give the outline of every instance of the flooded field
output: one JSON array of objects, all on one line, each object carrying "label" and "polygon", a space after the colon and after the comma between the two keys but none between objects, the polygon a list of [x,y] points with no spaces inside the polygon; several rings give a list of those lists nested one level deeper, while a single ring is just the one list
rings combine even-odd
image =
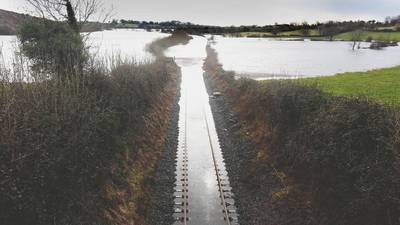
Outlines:
[{"label": "flooded field", "polygon": [[0,34],[0,67],[4,67],[9,68],[15,61],[15,55],[14,53],[15,51],[18,47],[18,40],[16,36],[1,36]]},{"label": "flooded field", "polygon": [[[120,29],[118,30],[110,30],[99,32],[95,32],[88,34],[84,34],[85,40],[89,47],[89,50],[92,55],[100,59],[104,59],[109,62],[111,59],[119,58],[123,60],[133,60],[137,62],[147,62],[153,60],[154,58],[151,54],[146,51],[146,46],[154,40],[168,36],[168,34],[157,32],[148,32],[144,30],[136,30]],[[18,41],[16,36],[0,36],[0,47],[1,53],[0,64],[10,69],[15,61],[15,52],[18,48]]]},{"label": "flooded field", "polygon": [[121,29],[119,30],[112,30],[99,32],[95,32],[88,35],[87,42],[90,47],[90,52],[95,56],[111,58],[119,57],[122,59],[134,60],[138,62],[143,62],[150,61],[154,58],[150,53],[146,51],[146,45],[157,39],[162,38],[168,36],[168,34],[157,32],[148,32],[144,30],[139,29],[135,30]]},{"label": "flooded field", "polygon": [[[353,51],[351,42],[304,41],[282,40],[267,38],[231,38],[216,36],[211,46],[218,52],[218,57],[225,70],[231,70],[254,79],[274,79],[332,75],[345,72],[363,71],[400,65],[400,47],[392,47],[381,50],[359,49]],[[84,34],[86,41],[90,47],[89,51],[93,55],[108,62],[116,58],[132,60],[139,62],[147,62],[155,58],[146,50],[146,45],[159,38],[168,36],[168,34],[157,32],[149,32],[139,29],[135,30],[121,29]],[[1,57],[0,65],[10,69],[15,61],[15,49],[18,49],[17,36],[0,36]],[[196,54],[196,48],[183,48],[178,46],[179,52],[185,51],[185,53]],[[361,43],[361,47],[368,47],[369,43]]]},{"label": "flooded field", "polygon": [[[400,47],[390,47],[382,50],[359,49],[352,51],[352,42],[305,41],[282,40],[267,38],[229,38],[216,36],[212,46],[218,53],[219,61],[222,63],[225,70],[232,70],[238,73],[257,79],[270,79],[333,75],[338,73],[347,72],[364,71],[374,69],[394,66],[400,64]],[[370,43],[361,43],[361,47],[368,47]]]}]

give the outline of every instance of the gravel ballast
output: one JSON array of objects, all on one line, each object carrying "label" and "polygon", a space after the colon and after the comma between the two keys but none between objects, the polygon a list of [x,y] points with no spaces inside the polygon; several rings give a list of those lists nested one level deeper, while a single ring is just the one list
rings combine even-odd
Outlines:
[{"label": "gravel ballast", "polygon": [[230,106],[225,100],[223,95],[218,95],[214,96],[212,94],[220,91],[214,86],[211,78],[206,74],[204,74],[204,78],[208,92],[210,96],[210,103],[213,114],[222,152],[224,157],[226,166],[233,192],[235,196],[235,204],[238,209],[239,219],[239,223],[242,225],[252,225],[261,224],[259,219],[261,214],[269,214],[266,212],[261,212],[261,207],[265,193],[260,193],[256,191],[254,179],[251,179],[249,175],[251,159],[255,159],[256,151],[252,144],[243,137],[240,130],[241,126],[238,116],[232,111]]},{"label": "gravel ballast", "polygon": [[174,190],[176,159],[178,140],[179,127],[178,126],[180,108],[178,103],[180,98],[180,79],[179,81],[177,91],[177,96],[170,117],[170,124],[167,131],[167,137],[164,149],[162,154],[160,163],[154,180],[152,200],[151,198],[153,208],[151,210],[150,217],[148,220],[150,225],[171,225],[174,221],[172,216],[174,211]]}]

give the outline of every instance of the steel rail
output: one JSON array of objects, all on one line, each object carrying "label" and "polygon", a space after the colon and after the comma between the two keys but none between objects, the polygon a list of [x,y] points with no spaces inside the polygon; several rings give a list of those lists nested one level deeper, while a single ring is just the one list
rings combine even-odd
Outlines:
[{"label": "steel rail", "polygon": [[218,185],[220,194],[221,201],[224,209],[224,214],[227,225],[231,225],[230,217],[228,211],[226,202],[222,187],[221,180],[219,173],[219,171],[216,158],[215,155],[214,145],[213,145],[210,132],[209,125],[207,118],[205,109],[203,109],[203,112],[207,130],[208,137],[212,154],[213,162],[217,178]]},{"label": "steel rail", "polygon": [[185,99],[184,103],[185,105],[185,109],[184,134],[184,148],[183,153],[186,167],[184,173],[184,182],[185,186],[183,189],[183,193],[184,199],[183,203],[184,217],[184,225],[187,225],[188,217],[187,213],[188,209],[188,190],[187,192],[188,185],[187,180],[188,182],[188,162],[187,143],[187,87],[185,90]]}]

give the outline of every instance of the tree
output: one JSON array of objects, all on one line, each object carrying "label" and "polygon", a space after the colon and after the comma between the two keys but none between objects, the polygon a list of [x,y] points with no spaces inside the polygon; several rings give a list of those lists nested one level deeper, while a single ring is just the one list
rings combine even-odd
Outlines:
[{"label": "tree", "polygon": [[303,37],[306,37],[310,35],[310,26],[307,22],[303,22],[302,25],[302,30],[301,28],[300,32]]},{"label": "tree", "polygon": [[20,30],[19,28],[18,36],[21,43],[21,49],[24,55],[30,59],[31,63],[32,75],[37,79],[44,79],[53,78],[62,81],[82,74],[83,66],[87,59],[87,54],[81,35],[75,31],[73,27],[67,23],[56,22],[48,20],[44,20],[36,21],[32,20],[22,24]]},{"label": "tree", "polygon": [[64,0],[67,12],[67,16],[68,22],[70,26],[74,31],[79,32],[79,28],[75,13],[75,12],[70,1],[71,0]]},{"label": "tree", "polygon": [[350,33],[351,35],[351,41],[353,42],[352,49],[352,50],[356,50],[355,49],[357,45],[358,42],[358,48],[360,48],[360,44],[362,36],[363,31],[359,29],[357,30],[355,30]]},{"label": "tree", "polygon": [[85,24],[92,20],[104,22],[110,17],[111,11],[107,12],[103,7],[103,3],[102,0],[26,0],[35,10],[37,15],[40,17],[53,20],[54,21],[68,21],[69,25],[75,30],[79,31],[81,25]]},{"label": "tree", "polygon": [[331,41],[333,40],[333,36],[339,33],[340,31],[340,30],[337,24],[334,23],[336,22],[330,21],[329,22],[321,26],[320,31],[321,35],[329,37],[330,42]]},{"label": "tree", "polygon": [[110,14],[105,12],[102,8],[102,0],[25,0],[32,6],[36,12],[37,16],[43,19],[36,19],[24,23],[21,27],[18,35],[22,45],[21,47],[23,54],[30,59],[32,71],[36,77],[55,78],[63,81],[73,76],[81,76],[83,73],[83,69],[88,57],[82,35],[80,34],[81,26],[93,19],[97,21],[101,18],[105,21]]},{"label": "tree", "polygon": [[54,78],[63,81],[69,78],[83,75],[83,67],[87,60],[87,54],[83,40],[83,38],[80,34],[81,25],[87,23],[99,10],[100,3],[99,0],[27,0],[33,7],[42,19],[35,19],[24,23],[19,30],[18,36],[21,42],[21,46],[22,52],[31,60],[31,67],[33,74],[36,78],[43,79]]}]

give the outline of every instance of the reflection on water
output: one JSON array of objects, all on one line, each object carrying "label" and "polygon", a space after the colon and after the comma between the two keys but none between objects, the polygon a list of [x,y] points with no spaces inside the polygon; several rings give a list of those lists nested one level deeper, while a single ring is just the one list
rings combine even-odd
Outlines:
[{"label": "reflection on water", "polygon": [[[212,47],[217,50],[219,59],[225,69],[248,75],[253,78],[267,77],[268,78],[288,78],[308,76],[331,75],[344,72],[363,71],[378,68],[390,67],[400,64],[400,47],[391,47],[380,51],[367,49],[362,49],[353,51],[351,42],[304,41],[277,40],[266,38],[227,38],[219,36],[215,38],[215,43]],[[361,47],[368,47],[369,43],[363,43]]]}]

